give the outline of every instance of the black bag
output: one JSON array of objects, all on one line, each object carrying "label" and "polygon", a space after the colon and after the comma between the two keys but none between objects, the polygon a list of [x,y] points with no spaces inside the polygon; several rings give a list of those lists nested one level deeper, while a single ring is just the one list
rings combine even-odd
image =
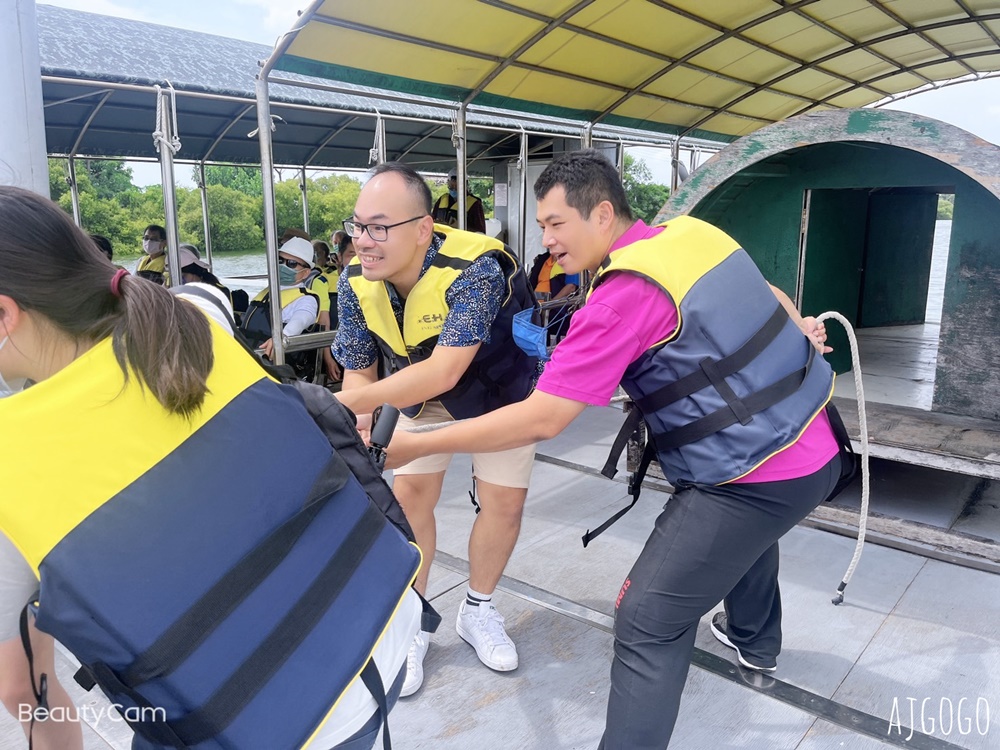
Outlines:
[{"label": "black bag", "polygon": [[852,482],[859,470],[858,456],[855,452],[843,421],[836,407],[831,400],[827,405],[826,410],[831,426],[839,447],[839,453],[841,461],[841,474],[831,493],[825,501],[831,501]]}]

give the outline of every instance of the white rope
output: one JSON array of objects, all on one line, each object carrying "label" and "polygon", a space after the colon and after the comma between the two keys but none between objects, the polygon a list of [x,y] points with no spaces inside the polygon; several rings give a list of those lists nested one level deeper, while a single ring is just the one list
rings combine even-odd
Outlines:
[{"label": "white rope", "polygon": [[[843,602],[845,590],[853,575],[862,555],[867,529],[867,522],[869,510],[870,486],[868,433],[865,402],[857,339],[849,321],[837,312],[830,311],[822,314],[816,318],[817,322],[833,319],[841,323],[847,332],[850,347],[859,414],[862,484],[861,504],[858,536],[854,554],[832,601],[835,605]],[[416,426],[403,430],[412,433],[422,433],[429,432],[462,422],[466,419],[447,422]],[[613,398],[613,401],[628,400],[626,396]]]},{"label": "white rope", "polygon": [[169,149],[174,156],[181,150],[181,142],[178,135],[178,129],[176,99],[176,92],[168,80],[167,85],[171,99],[171,114],[172,132],[171,139],[167,139],[165,129],[168,124],[164,119],[162,108],[163,99],[161,95],[162,88],[158,85],[155,86],[156,94],[156,130],[151,134],[158,153],[160,152],[161,146]]},{"label": "white rope", "polygon": [[861,557],[866,535],[869,506],[870,487],[868,434],[865,403],[857,340],[853,329],[849,321],[838,313],[831,311],[817,316],[817,323],[833,318],[843,325],[847,333],[850,346],[859,416],[859,440],[861,453],[862,490],[858,537],[853,557],[832,601],[835,606],[843,602],[845,589],[851,579]]}]

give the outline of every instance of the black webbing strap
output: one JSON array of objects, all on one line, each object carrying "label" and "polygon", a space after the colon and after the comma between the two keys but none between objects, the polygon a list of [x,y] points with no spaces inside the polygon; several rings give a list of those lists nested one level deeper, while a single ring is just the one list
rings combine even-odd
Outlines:
[{"label": "black webbing strap", "polygon": [[365,512],[347,535],[346,541],[336,552],[302,595],[268,636],[202,707],[171,723],[174,729],[190,745],[196,745],[218,735],[241,713],[312,631],[347,584],[385,526],[385,518],[374,504],[369,503]]},{"label": "black webbing strap", "polygon": [[34,656],[31,644],[28,623],[29,609],[37,599],[38,595],[36,591],[22,609],[19,622],[20,635],[24,651],[28,662],[31,687],[36,703],[36,707],[33,711],[28,733],[29,745],[29,750],[33,750],[33,728],[36,720],[37,710],[42,709],[45,713],[49,709],[47,698],[47,673],[40,674],[37,689],[34,670]]},{"label": "black webbing strap", "polygon": [[631,436],[638,428],[642,421],[642,413],[640,409],[634,407],[626,418],[613,444],[607,460],[601,471],[602,475],[610,479],[614,478],[617,473],[617,462],[624,451]]},{"label": "black webbing strap", "polygon": [[360,674],[360,678],[371,693],[378,706],[378,714],[382,729],[384,750],[391,750],[391,742],[388,721],[389,709],[383,683],[374,658],[370,657]]},{"label": "black webbing strap", "polygon": [[134,715],[157,717],[163,715],[163,710],[155,707],[142,695],[130,686],[124,684],[107,664],[100,662],[81,667],[81,671],[86,670],[91,679],[110,697],[120,702],[123,695],[127,697],[131,704],[143,710],[135,712],[119,707],[119,712],[135,733],[144,739],[157,745],[173,747],[177,750],[189,750],[189,745],[180,738],[172,726],[165,720],[156,720],[136,719]]},{"label": "black webbing strap", "polygon": [[121,674],[121,681],[133,687],[170,673],[186,660],[289,554],[301,536],[323,508],[329,498],[345,485],[350,474],[347,464],[334,452],[311,489],[307,503],[238,562],[184,613],[145,651]]},{"label": "black webbing strap", "polygon": [[[731,403],[693,422],[670,431],[654,435],[655,442],[661,450],[670,450],[695,442],[741,421]],[[796,392],[810,371],[816,351],[810,344],[806,365],[773,384],[753,393],[740,400],[740,408],[753,415],[770,407]]]},{"label": "black webbing strap", "polygon": [[422,608],[421,617],[421,630],[428,633],[435,633],[442,622],[442,617],[424,597],[420,592],[412,589],[420,599]]},{"label": "black webbing strap", "polygon": [[[647,441],[638,466],[629,479],[628,492],[633,497],[630,504],[617,512],[593,531],[589,530],[582,536],[583,548],[587,547],[589,542],[604,532],[634,507],[640,496],[642,483],[651,462],[657,452],[652,441]],[[637,409],[633,414],[639,413]]]},{"label": "black webbing strap", "polygon": [[726,357],[716,361],[711,369],[714,379],[706,369],[704,360],[700,363],[701,368],[657,390],[636,402],[642,411],[649,414],[692,394],[737,372],[745,367],[762,352],[782,331],[788,320],[788,315],[780,304],[767,322],[736,351]]}]

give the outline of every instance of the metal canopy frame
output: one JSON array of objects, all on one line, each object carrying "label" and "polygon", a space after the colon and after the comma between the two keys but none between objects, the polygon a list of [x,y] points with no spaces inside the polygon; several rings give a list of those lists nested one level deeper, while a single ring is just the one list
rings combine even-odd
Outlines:
[{"label": "metal canopy frame", "polygon": [[[363,84],[377,84],[401,93],[433,94],[466,106],[496,104],[537,113],[574,112],[583,122],[624,124],[680,135],[739,137],[767,124],[815,109],[854,107],[893,99],[921,86],[942,86],[1000,72],[1000,11],[985,0],[936,0],[932,3],[853,0],[743,0],[739,3],[700,3],[695,0],[556,0],[546,4],[522,0],[429,0],[418,7],[387,0],[359,4],[349,0],[317,0],[302,16],[308,19],[275,67]],[[462,18],[461,25],[420,23],[421,18]],[[410,59],[425,73],[412,78]],[[366,57],[358,51],[370,47],[378,51]],[[337,44],[323,44],[335,32]],[[600,68],[592,59],[601,54]]]}]

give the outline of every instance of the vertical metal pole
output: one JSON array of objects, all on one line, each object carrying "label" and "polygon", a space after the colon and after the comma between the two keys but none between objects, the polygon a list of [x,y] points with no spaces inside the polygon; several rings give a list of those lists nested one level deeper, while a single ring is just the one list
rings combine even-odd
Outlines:
[{"label": "vertical metal pole", "polygon": [[581,149],[587,149],[592,148],[592,141],[593,123],[589,122],[583,126],[580,141],[581,139]]},{"label": "vertical metal pole", "polygon": [[157,93],[160,98],[157,110],[160,118],[157,128],[165,142],[157,141],[157,147],[159,151],[161,168],[161,182],[163,190],[164,224],[167,235],[167,258],[170,271],[171,286],[182,284],[180,266],[175,184],[173,162],[173,152],[168,145],[174,137],[170,96],[168,90],[162,90]]},{"label": "vertical metal pole", "polygon": [[49,181],[41,78],[39,74],[41,67],[38,39],[36,10],[34,0],[0,0],[0,84],[0,161],[0,183],[16,185],[49,197]]},{"label": "vertical metal pole", "polygon": [[803,196],[802,212],[800,219],[800,224],[797,277],[794,298],[794,305],[801,311],[803,302],[809,223],[811,204],[811,189],[805,189]]},{"label": "vertical metal pole", "polygon": [[206,261],[211,272],[213,266],[212,255],[212,245],[210,225],[210,218],[205,169],[205,164],[203,160],[199,164],[199,187],[201,199],[203,224],[204,242],[204,247],[206,255]]},{"label": "vertical metal pole", "polygon": [[624,177],[624,168],[625,164],[624,160],[625,156],[625,148],[623,143],[619,142],[616,147],[616,165],[620,179]]},{"label": "vertical metal pole", "polygon": [[457,140],[455,144],[456,150],[457,184],[458,190],[458,227],[463,230],[467,229],[467,197],[468,188],[466,170],[466,105],[464,101],[458,109],[456,121]]},{"label": "vertical metal pole", "polygon": [[68,160],[68,166],[69,174],[68,179],[71,195],[73,218],[76,225],[82,228],[82,222],[79,192],[76,170],[75,158],[71,155]]},{"label": "vertical metal pole", "polygon": [[526,216],[528,181],[527,177],[528,161],[528,135],[522,128],[520,144],[520,152],[518,161],[519,169],[519,206],[518,239],[517,246],[519,260],[523,268],[526,262],[526,234],[527,220]]},{"label": "vertical metal pole", "polygon": [[300,168],[300,177],[299,186],[302,198],[303,222],[303,229],[308,235],[310,231],[309,222],[308,197],[308,190],[305,165]]},{"label": "vertical metal pole", "polygon": [[268,286],[271,292],[269,301],[272,324],[273,360],[276,364],[284,364],[284,347],[281,331],[281,309],[277,263],[277,235],[273,164],[269,94],[266,73],[258,73],[255,86],[257,101],[258,133],[261,155],[263,203]]}]

